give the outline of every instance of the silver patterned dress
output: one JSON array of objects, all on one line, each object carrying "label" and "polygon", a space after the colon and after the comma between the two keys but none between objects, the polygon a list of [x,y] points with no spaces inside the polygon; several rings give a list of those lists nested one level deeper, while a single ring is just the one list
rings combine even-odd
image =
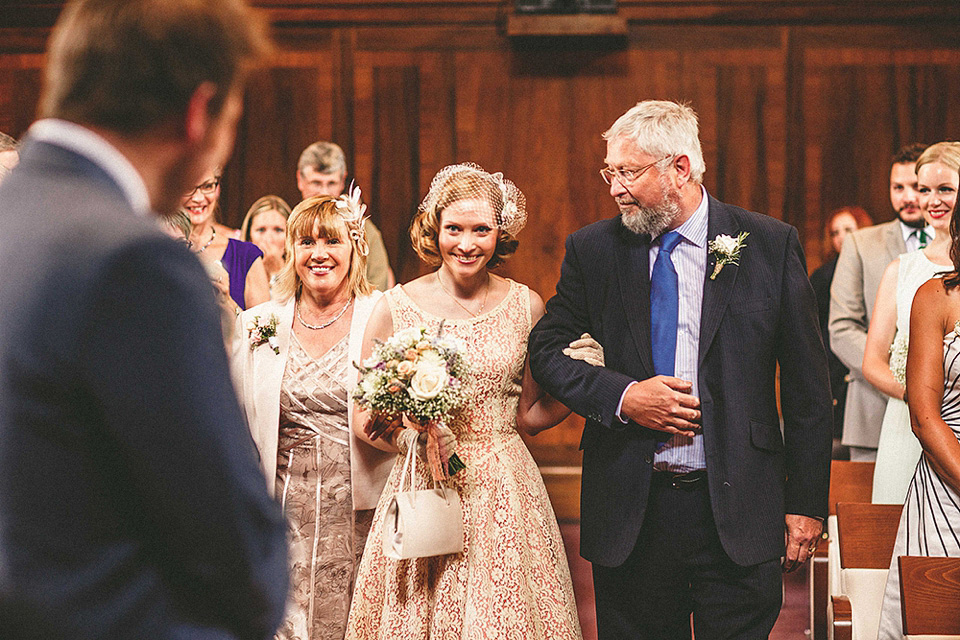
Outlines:
[{"label": "silver patterned dress", "polygon": [[282,503],[288,523],[289,555],[291,587],[285,619],[276,637],[285,640],[341,640],[344,636],[354,580],[374,510],[354,512],[352,502],[351,487],[347,390],[343,382],[352,371],[348,356],[348,340],[346,336],[317,359],[309,355],[293,334],[281,388],[276,494]]}]

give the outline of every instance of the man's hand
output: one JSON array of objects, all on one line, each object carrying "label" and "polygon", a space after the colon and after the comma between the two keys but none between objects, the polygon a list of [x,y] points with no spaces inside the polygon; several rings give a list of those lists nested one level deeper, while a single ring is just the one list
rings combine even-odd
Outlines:
[{"label": "man's hand", "polygon": [[625,394],[621,408],[621,416],[645,427],[675,435],[679,434],[691,437],[701,429],[699,423],[701,416],[699,399],[690,394],[692,383],[678,378],[667,376],[655,376],[632,385]]},{"label": "man's hand", "polygon": [[795,514],[786,514],[785,519],[785,527],[786,549],[783,565],[783,572],[791,572],[801,567],[814,553],[821,538],[823,523],[816,518]]}]

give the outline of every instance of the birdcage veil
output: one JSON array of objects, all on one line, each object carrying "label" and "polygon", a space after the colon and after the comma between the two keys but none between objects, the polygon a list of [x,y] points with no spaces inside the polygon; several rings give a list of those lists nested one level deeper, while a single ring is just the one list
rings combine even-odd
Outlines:
[{"label": "birdcage veil", "polygon": [[463,200],[474,199],[481,200],[489,204],[492,218],[489,222],[492,227],[497,228],[515,237],[525,225],[527,216],[524,195],[513,182],[503,177],[501,172],[490,174],[474,163],[461,163],[443,168],[431,181],[430,189],[419,207],[420,212],[437,214],[452,203]]}]

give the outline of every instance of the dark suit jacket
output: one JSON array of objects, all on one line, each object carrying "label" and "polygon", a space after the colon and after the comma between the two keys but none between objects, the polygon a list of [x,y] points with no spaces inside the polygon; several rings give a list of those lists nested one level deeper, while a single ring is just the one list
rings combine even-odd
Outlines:
[{"label": "dark suit jacket", "polygon": [[[709,280],[714,261],[708,255],[699,341],[699,388],[710,499],[723,549],[737,564],[750,565],[777,558],[784,553],[784,513],[825,517],[831,444],[830,396],[825,355],[817,325],[817,310],[795,229],[774,219],[709,199],[708,238],[749,232],[738,266],[726,265],[715,280]],[[546,305],[547,311],[530,335],[530,359],[534,377],[550,393],[587,419],[582,439],[581,555],[602,566],[620,566],[632,550],[643,522],[658,432],[619,421],[614,412],[629,382],[654,376],[651,352],[649,294],[649,238],[628,231],[618,217],[590,225],[569,236],[557,293]],[[594,367],[562,355],[561,348],[587,330],[605,347],[606,368]],[[784,426],[782,438],[778,414],[776,375],[779,362]]]},{"label": "dark suit jacket", "polygon": [[[159,232],[155,220],[135,215],[110,177],[90,161],[55,145],[27,142],[19,166],[0,187],[0,479],[0,541],[7,571],[1,587],[7,624],[20,624],[16,637],[88,639],[269,638],[282,617],[287,584],[283,517],[267,495],[254,448],[231,385],[215,302],[204,270],[189,252]],[[43,621],[42,632],[24,620]]]}]

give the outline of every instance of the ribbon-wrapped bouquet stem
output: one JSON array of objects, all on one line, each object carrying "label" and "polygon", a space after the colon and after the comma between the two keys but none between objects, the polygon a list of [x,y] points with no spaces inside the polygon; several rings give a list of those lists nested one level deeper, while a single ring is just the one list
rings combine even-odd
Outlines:
[{"label": "ribbon-wrapped bouquet stem", "polygon": [[464,401],[462,382],[466,367],[463,357],[465,346],[456,338],[444,335],[442,322],[436,333],[431,335],[425,327],[414,327],[401,330],[384,341],[376,341],[371,356],[361,364],[355,364],[362,377],[352,397],[359,405],[377,413],[406,416],[417,430],[426,433],[427,459],[434,479],[438,481],[466,467],[454,451],[441,450],[438,432],[444,422]]}]

